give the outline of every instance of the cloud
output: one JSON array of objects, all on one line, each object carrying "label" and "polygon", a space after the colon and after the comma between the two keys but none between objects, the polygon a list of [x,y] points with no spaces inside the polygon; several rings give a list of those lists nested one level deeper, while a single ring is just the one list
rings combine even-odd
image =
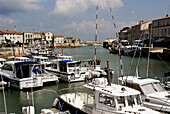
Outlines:
[{"label": "cloud", "polygon": [[15,23],[15,21],[11,18],[6,18],[0,17],[0,23],[4,25],[10,25]]},{"label": "cloud", "polygon": [[77,14],[80,13],[86,12],[89,8],[94,7],[95,7],[97,3],[99,7],[103,9],[105,9],[109,7],[108,4],[109,3],[112,8],[119,8],[123,6],[123,4],[122,0],[100,0],[102,1],[96,0],[56,0],[56,2],[54,10],[49,13],[49,16],[59,16],[57,17],[63,16],[67,16],[72,17]]},{"label": "cloud", "polygon": [[17,12],[27,12],[32,11],[39,10],[42,8],[36,4],[42,1],[38,0],[0,0],[0,14],[7,15]]},{"label": "cloud", "polygon": [[125,27],[130,27],[136,24],[136,21],[130,21],[128,22],[117,22],[118,27],[118,31],[119,30]]},{"label": "cloud", "polygon": [[[65,24],[63,28],[64,29],[71,30],[75,30],[76,32],[87,33],[85,34],[90,33],[95,33],[96,25],[96,23],[95,22],[83,20],[83,21],[79,23],[73,22],[70,24]],[[99,19],[98,22],[98,32],[106,34],[110,32],[112,32],[113,29],[112,24],[110,21],[106,21],[106,20],[102,18],[103,19]]]}]

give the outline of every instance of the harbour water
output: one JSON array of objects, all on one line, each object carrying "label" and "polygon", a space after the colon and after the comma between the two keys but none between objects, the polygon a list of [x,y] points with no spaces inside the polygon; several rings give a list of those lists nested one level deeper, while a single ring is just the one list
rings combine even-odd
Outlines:
[{"label": "harbour water", "polygon": [[[35,110],[36,110],[36,114],[40,113],[41,108],[51,108],[53,102],[56,97],[56,96],[60,94],[59,90],[63,89],[64,88],[70,88],[79,87],[86,83],[84,82],[72,83],[68,83],[60,82],[55,84],[42,87],[42,88],[35,90],[34,90],[33,94]],[[24,106],[28,106],[29,104],[27,97],[27,91],[20,91],[13,89],[6,89],[5,92],[6,101],[8,114],[11,113],[21,114],[21,107]],[[115,71],[114,76],[112,79],[113,82],[118,83],[118,82],[117,78],[121,75],[120,73],[120,69],[119,56],[116,54],[109,54],[108,50],[100,46],[97,46],[97,58],[101,59],[101,66],[106,68],[107,64],[107,60],[109,60],[110,65],[110,69],[111,68]],[[126,56],[122,56],[124,75],[130,74],[128,75],[134,75],[136,71],[136,67],[139,59],[139,66],[138,70],[139,72],[139,76],[144,77],[146,76],[147,68],[147,62],[148,62],[147,58],[140,57],[135,57],[134,59],[131,57]],[[74,57],[74,60],[81,60],[90,59],[94,58],[94,46],[84,46],[86,47],[74,48],[64,48],[64,54],[66,55],[70,55]],[[154,59],[150,59],[149,72],[149,77],[156,77],[161,80],[165,72],[166,72],[170,71],[170,62],[166,61],[162,62],[164,61]],[[4,112],[5,110],[4,106],[3,93],[1,89],[0,92],[0,112]],[[61,49],[54,49],[55,54],[56,53],[61,53]],[[131,61],[133,60],[133,64]],[[29,90],[29,94],[31,94],[30,92]]]}]

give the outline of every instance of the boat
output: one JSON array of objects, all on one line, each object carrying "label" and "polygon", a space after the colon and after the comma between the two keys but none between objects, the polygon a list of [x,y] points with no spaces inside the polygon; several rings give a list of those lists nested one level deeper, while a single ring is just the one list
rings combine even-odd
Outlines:
[{"label": "boat", "polygon": [[74,82],[81,81],[85,81],[85,78],[89,76],[89,73],[84,70],[82,70],[81,66],[81,62],[77,61],[65,60],[54,60],[56,61],[51,61],[51,67],[46,67],[45,70],[49,72],[51,72],[58,76],[61,80],[68,82]]},{"label": "boat", "polygon": [[[92,79],[95,74],[97,77],[102,77],[107,76],[107,70],[106,72],[107,68],[101,68],[100,64],[101,62],[101,60],[99,59],[94,60],[96,59],[86,59],[88,60],[83,60],[82,63],[84,67],[84,69],[86,69],[93,75],[91,77]],[[110,73],[111,73],[112,76],[114,73],[113,69]]]},{"label": "boat", "polygon": [[40,48],[42,49],[38,50],[38,55],[40,56],[51,57],[55,57],[56,56],[53,52],[52,50],[45,48]]},{"label": "boat", "polygon": [[121,78],[118,79],[121,81],[123,81],[123,84],[134,89],[138,90],[142,93],[141,95],[143,102],[143,104],[149,108],[156,110],[157,110],[170,113],[170,95],[162,86],[159,80],[151,78],[145,78],[134,76],[127,76],[129,77],[124,76],[123,79]]},{"label": "boat", "polygon": [[2,79],[8,83],[8,86],[13,87],[20,89],[20,90],[29,88],[34,87],[42,87],[43,85],[42,79],[43,78],[36,76],[40,74],[34,74],[31,70],[39,64],[35,62],[29,62],[13,61],[9,61],[5,63],[2,67],[0,71],[0,75],[4,78]]},{"label": "boat", "polygon": [[27,57],[15,57],[12,59],[16,61],[20,61],[24,62],[29,61],[29,58]]},{"label": "boat", "polygon": [[51,64],[51,63],[48,58],[49,57],[37,56],[32,56],[30,57],[31,61],[39,63],[45,67],[46,67]]},{"label": "boat", "polygon": [[0,68],[3,66],[6,61],[6,59],[2,58],[0,58]]},{"label": "boat", "polygon": [[61,54],[57,54],[56,59],[58,60],[56,61],[65,60],[69,60],[73,61],[73,56],[69,56]]},{"label": "boat", "polygon": [[[53,107],[59,109],[63,111],[69,110],[71,114],[126,114],[131,114],[129,113],[136,114],[159,114],[159,112],[153,110],[145,107],[142,105],[142,101],[140,96],[140,92],[136,90],[123,86],[115,84],[112,84],[108,85],[107,80],[106,78],[97,78],[91,83],[90,83],[83,85],[85,87],[82,92],[76,92],[66,93],[62,94],[54,100]],[[76,91],[79,88],[75,88]],[[72,91],[70,90],[68,89],[68,91]]]},{"label": "boat", "polygon": [[131,46],[125,46],[124,49],[124,55],[129,56],[133,56],[135,53],[135,56],[139,55],[141,51],[141,48],[137,46],[133,45]]},{"label": "boat", "polygon": [[44,84],[49,83],[53,83],[58,82],[58,78],[57,76],[46,71],[42,69],[42,65],[36,62],[32,62],[28,61],[27,62],[15,61],[9,61],[4,64],[5,65],[1,68],[0,72],[0,76],[1,74],[3,78],[8,84],[8,86],[17,88],[18,89],[23,90],[21,89],[26,89],[34,87],[42,87]]}]

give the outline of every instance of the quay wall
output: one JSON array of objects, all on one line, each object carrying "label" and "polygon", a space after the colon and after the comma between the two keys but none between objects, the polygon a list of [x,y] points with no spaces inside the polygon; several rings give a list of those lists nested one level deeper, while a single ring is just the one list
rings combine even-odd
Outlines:
[{"label": "quay wall", "polygon": [[0,57],[3,58],[7,59],[12,57],[13,55],[14,57],[14,53],[15,51],[15,56],[22,54],[20,55],[25,54],[26,54],[25,51],[25,49],[21,47],[12,47],[14,48],[10,47],[6,47],[4,48],[0,48]]}]

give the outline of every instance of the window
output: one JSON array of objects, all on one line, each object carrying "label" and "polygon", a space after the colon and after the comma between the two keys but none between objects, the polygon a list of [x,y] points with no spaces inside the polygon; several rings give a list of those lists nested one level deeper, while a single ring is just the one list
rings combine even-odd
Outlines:
[{"label": "window", "polygon": [[123,96],[118,96],[117,99],[118,103],[118,107],[119,109],[117,110],[122,110],[122,107],[125,107],[125,97]]},{"label": "window", "polygon": [[7,64],[5,64],[2,68],[3,70],[7,70],[12,71],[13,70],[11,65]]},{"label": "window", "polygon": [[165,27],[164,31],[164,35],[168,34],[167,33],[167,29]]},{"label": "window", "polygon": [[144,94],[148,94],[157,92],[157,91],[153,86],[151,82],[150,84],[146,84],[141,86],[142,90],[143,90]]},{"label": "window", "polygon": [[132,106],[135,105],[134,96],[128,96],[126,97],[128,102],[128,106]]},{"label": "window", "polygon": [[170,34],[170,28],[168,28],[168,34]]},{"label": "window", "polygon": [[115,107],[115,102],[113,97],[106,94],[100,93],[99,94],[99,103],[101,103],[108,106]]}]

